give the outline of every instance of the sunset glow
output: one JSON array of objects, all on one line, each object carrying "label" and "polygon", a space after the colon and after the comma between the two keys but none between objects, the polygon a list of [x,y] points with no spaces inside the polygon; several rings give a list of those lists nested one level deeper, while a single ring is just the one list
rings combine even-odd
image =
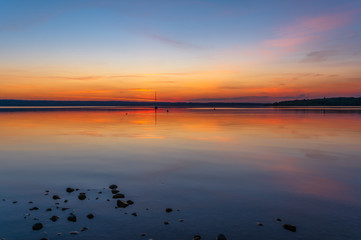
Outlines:
[{"label": "sunset glow", "polygon": [[152,101],[156,90],[160,101],[219,102],[270,102],[305,98],[361,96],[361,2],[356,0],[285,1],[149,1],[145,0],[127,1],[73,1],[0,1],[0,99],[97,100]]}]

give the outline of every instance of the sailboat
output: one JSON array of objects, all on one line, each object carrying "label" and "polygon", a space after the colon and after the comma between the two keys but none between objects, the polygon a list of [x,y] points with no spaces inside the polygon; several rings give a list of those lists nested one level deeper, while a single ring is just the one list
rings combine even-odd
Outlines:
[{"label": "sailboat", "polygon": [[154,105],[154,109],[157,110],[158,109],[157,102],[157,97],[156,92],[155,90],[155,94]]}]

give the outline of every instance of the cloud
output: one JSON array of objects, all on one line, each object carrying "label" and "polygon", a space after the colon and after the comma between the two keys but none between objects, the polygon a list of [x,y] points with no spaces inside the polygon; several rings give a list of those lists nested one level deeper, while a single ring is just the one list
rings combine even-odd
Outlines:
[{"label": "cloud", "polygon": [[338,51],[332,50],[324,50],[322,51],[315,51],[308,53],[304,59],[303,58],[302,62],[323,62],[328,60],[333,57],[333,56],[338,55]]},{"label": "cloud", "polygon": [[151,91],[154,92],[155,90],[154,89],[140,88],[133,88],[129,89],[126,90],[130,91],[143,92],[147,92]]},{"label": "cloud", "polygon": [[311,42],[320,38],[323,33],[346,26],[347,25],[352,22],[354,18],[357,14],[359,10],[352,10],[338,13],[334,13],[326,14],[318,16],[304,18],[290,25],[283,27],[276,32],[277,37],[272,39],[268,39],[263,42],[264,47],[277,48],[294,48],[307,43]]},{"label": "cloud", "polygon": [[171,39],[166,37],[155,34],[145,34],[146,37],[153,39],[170,46],[177,48],[186,49],[190,50],[203,49],[203,47],[189,43]]},{"label": "cloud", "polygon": [[224,101],[232,101],[249,100],[267,100],[271,97],[267,96],[241,96],[243,97],[238,97],[220,98],[204,98],[190,99],[190,101]]}]

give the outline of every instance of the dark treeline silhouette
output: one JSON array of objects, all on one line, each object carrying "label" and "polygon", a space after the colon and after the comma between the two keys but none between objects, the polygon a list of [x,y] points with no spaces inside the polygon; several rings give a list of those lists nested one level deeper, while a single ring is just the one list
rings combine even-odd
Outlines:
[{"label": "dark treeline silhouette", "polygon": [[[19,106],[29,107],[33,106],[54,107],[84,106],[86,107],[95,106],[130,106],[154,106],[154,102],[139,102],[117,101],[63,101],[41,100],[10,100],[4,99],[0,101],[0,106]],[[187,102],[157,102],[157,107],[261,107],[266,104],[260,103],[231,103],[209,102],[205,103]]]},{"label": "dark treeline silhouette", "polygon": [[276,106],[361,106],[361,97],[356,98],[352,97],[338,97],[336,98],[332,98],[312,99],[297,100],[291,101],[287,101],[277,102],[271,105]]}]

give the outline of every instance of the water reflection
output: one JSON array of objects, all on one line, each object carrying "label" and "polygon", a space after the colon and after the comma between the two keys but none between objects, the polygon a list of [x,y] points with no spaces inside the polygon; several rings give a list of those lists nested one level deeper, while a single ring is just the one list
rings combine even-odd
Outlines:
[{"label": "water reflection", "polygon": [[[361,194],[359,190],[361,162],[361,116],[359,108],[318,108],[301,109],[297,108],[233,109],[171,109],[170,113],[164,109],[140,108],[103,108],[60,108],[14,109],[4,108],[0,110],[0,179],[1,195],[16,199],[23,196],[36,198],[37,194],[47,188],[59,191],[68,185],[83,187],[101,188],[112,182],[123,182],[122,189],[135,199],[140,210],[151,206],[154,215],[138,219],[137,226],[132,226],[133,219],[118,220],[117,215],[100,207],[95,208],[104,218],[104,224],[110,221],[120,221],[124,224],[130,224],[126,231],[114,229],[111,225],[91,227],[106,232],[109,239],[118,239],[115,235],[120,234],[126,238],[136,239],[142,229],[148,229],[156,239],[191,239],[192,234],[201,233],[207,239],[213,239],[217,232],[224,232],[232,239],[265,239],[270,236],[274,239],[309,239],[320,234],[328,239],[356,239],[361,236],[353,227],[361,222],[358,212],[361,208]],[[171,204],[182,209],[186,222],[182,225],[171,224],[171,231],[152,225],[157,218],[162,216],[162,208]],[[278,216],[303,227],[293,236],[277,228],[273,220]],[[7,238],[17,238],[26,232],[8,232]],[[266,223],[262,231],[255,224],[258,220]],[[88,235],[89,239],[100,237],[93,232]],[[7,222],[4,217],[0,216],[1,223]],[[13,224],[21,220],[15,218]]]}]

